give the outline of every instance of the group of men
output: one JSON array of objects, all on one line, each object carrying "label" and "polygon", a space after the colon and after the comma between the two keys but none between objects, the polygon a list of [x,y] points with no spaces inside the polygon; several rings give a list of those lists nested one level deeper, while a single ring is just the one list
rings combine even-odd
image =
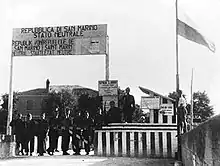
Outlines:
[{"label": "group of men", "polygon": [[[31,155],[34,151],[34,139],[37,135],[37,152],[41,157],[45,153],[52,155],[57,152],[58,140],[59,136],[62,136],[61,148],[64,155],[69,155],[68,151],[70,143],[70,138],[72,138],[72,148],[76,155],[80,155],[80,148],[83,147],[88,155],[90,151],[90,146],[93,141],[94,128],[101,124],[101,125],[111,123],[116,123],[125,122],[132,123],[132,115],[135,109],[135,101],[133,96],[129,94],[131,88],[126,88],[126,93],[123,98],[123,108],[121,109],[115,106],[115,102],[113,101],[110,102],[110,108],[105,115],[103,124],[102,116],[99,120],[98,116],[92,119],[90,116],[88,111],[84,110],[79,111],[75,117],[70,117],[70,110],[68,109],[65,110],[65,117],[60,117],[58,107],[53,112],[53,116],[46,120],[45,117],[45,113],[42,113],[41,118],[37,120],[32,119],[32,115],[27,113],[26,121],[22,120],[22,115],[18,113],[18,117],[12,121],[10,125],[13,127],[16,137],[16,144],[17,154],[21,153],[23,155]],[[49,148],[46,149],[46,140],[49,136]]]},{"label": "group of men", "polygon": [[[70,137],[72,137],[72,148],[76,155],[80,155],[80,149],[82,145],[80,144],[84,143],[85,150],[87,155],[89,154],[90,150],[92,127],[93,122],[89,115],[87,111],[82,111],[75,117],[70,117],[70,111],[68,108],[65,112],[65,116],[61,118],[57,109],[53,112],[53,116],[47,120],[45,118],[45,113],[42,113],[41,118],[37,120],[32,119],[32,115],[28,113],[25,121],[24,121],[21,114],[18,114],[17,118],[13,120],[10,124],[13,127],[16,138],[16,150],[17,154],[25,155],[29,155],[31,156],[34,151],[35,135],[37,138],[37,152],[39,156],[43,156],[46,152],[50,155],[54,155],[54,152],[58,152],[57,148],[58,144],[58,139],[60,135],[62,137],[61,148],[64,155],[69,155],[68,151],[70,143]],[[48,136],[49,138],[49,146],[46,150],[46,142]]]},{"label": "group of men", "polygon": [[37,152],[39,155],[43,155],[44,152],[46,147],[46,139],[48,130],[48,126],[49,127],[46,119],[45,118],[45,113],[42,113],[41,116],[42,117],[38,120],[36,120],[32,119],[32,115],[28,113],[25,122],[22,118],[22,114],[18,114],[16,119],[13,119],[10,124],[12,127],[14,131],[14,133],[16,137],[16,154],[28,155],[32,155],[32,154],[34,151],[34,139],[36,135],[37,137]]}]

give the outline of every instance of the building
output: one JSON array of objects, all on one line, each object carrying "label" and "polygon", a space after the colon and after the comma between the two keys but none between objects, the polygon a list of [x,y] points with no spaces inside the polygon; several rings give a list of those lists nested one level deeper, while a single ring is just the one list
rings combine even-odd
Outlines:
[{"label": "building", "polygon": [[[176,124],[177,117],[176,116],[175,100],[171,98],[160,94],[146,88],[140,87],[139,87],[141,91],[147,95],[146,97],[149,99],[148,104],[152,105],[150,106],[155,108],[150,108],[149,109],[149,115],[150,113],[149,123],[154,123],[159,124],[157,123],[164,124]],[[173,110],[170,115],[166,115],[161,112],[160,111],[160,106],[163,104],[172,104],[173,106]],[[154,102],[157,101],[158,98],[158,102]],[[154,98],[155,100],[155,101],[153,100]]]},{"label": "building", "polygon": [[46,107],[46,100],[48,99],[49,95],[49,93],[54,92],[61,92],[62,90],[66,90],[70,91],[73,95],[77,103],[78,98],[83,94],[85,94],[85,93],[89,95],[89,97],[94,97],[98,95],[98,91],[88,88],[83,87],[78,85],[50,85],[50,81],[48,80],[47,79],[45,88],[38,88],[22,92],[19,93],[18,98],[18,112],[24,115],[25,116],[29,113],[33,114],[33,118],[39,118],[41,113],[44,111],[45,112],[47,112],[48,111]]}]

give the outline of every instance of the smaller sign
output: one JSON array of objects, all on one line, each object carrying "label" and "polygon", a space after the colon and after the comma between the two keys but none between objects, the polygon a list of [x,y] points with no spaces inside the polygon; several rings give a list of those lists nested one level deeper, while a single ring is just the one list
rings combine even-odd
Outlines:
[{"label": "smaller sign", "polygon": [[144,109],[160,109],[160,98],[158,97],[143,97],[142,95],[141,100],[141,108]]},{"label": "smaller sign", "polygon": [[159,112],[164,115],[173,115],[173,104],[161,104]]},{"label": "smaller sign", "polygon": [[99,95],[101,96],[105,96],[118,95],[118,81],[116,80],[105,80],[103,81],[99,81],[98,83]]}]

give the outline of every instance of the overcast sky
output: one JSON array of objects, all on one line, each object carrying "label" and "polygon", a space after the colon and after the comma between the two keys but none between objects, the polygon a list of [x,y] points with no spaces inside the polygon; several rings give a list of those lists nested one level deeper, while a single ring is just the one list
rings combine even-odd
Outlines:
[{"label": "overcast sky", "polygon": [[[11,50],[12,28],[22,28],[46,26],[56,26],[94,24],[107,24],[109,38],[110,42],[110,79],[119,80],[119,86],[124,90],[128,85],[131,89],[131,92],[135,97],[138,104],[140,104],[140,98],[145,95],[139,90],[138,86],[142,86],[152,90],[163,95],[167,95],[176,90],[176,66],[175,43],[175,0],[85,0],[36,0],[1,0],[0,11],[0,18],[1,24],[0,28],[1,34],[0,47],[1,51],[0,56],[0,94],[8,93],[9,89],[9,69]],[[190,100],[190,85],[192,68],[194,68],[194,91],[206,91],[210,98],[216,114],[220,113],[220,58],[219,54],[220,46],[220,0],[179,0],[179,5],[181,8],[201,30],[205,36],[215,43],[216,47],[216,51],[214,54],[204,46],[193,43],[179,36],[179,61],[180,87]],[[15,57],[13,61],[14,62],[13,77],[13,90],[20,91],[45,87],[45,82],[48,77],[53,85],[65,84],[74,85],[79,85],[95,89],[98,89],[98,80],[105,80],[105,55],[99,55],[97,56],[59,56],[37,57]]]}]

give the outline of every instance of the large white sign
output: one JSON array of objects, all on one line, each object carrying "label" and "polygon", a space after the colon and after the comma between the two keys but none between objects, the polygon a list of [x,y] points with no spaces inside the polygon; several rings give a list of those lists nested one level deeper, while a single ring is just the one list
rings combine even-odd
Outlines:
[{"label": "large white sign", "polygon": [[101,96],[118,95],[118,81],[116,80],[106,80],[102,81],[99,81],[98,83],[99,95]]},{"label": "large white sign", "polygon": [[141,108],[146,109],[159,109],[160,107],[160,98],[158,97],[146,97],[142,96],[141,99]]},{"label": "large white sign", "polygon": [[17,28],[13,29],[12,52],[14,56],[32,56],[45,55],[43,56],[50,55],[80,55],[101,54],[105,54],[106,52],[107,24],[102,24],[100,25],[86,25],[68,26],[46,27],[24,28]]},{"label": "large white sign", "polygon": [[159,112],[164,115],[173,115],[173,111],[174,107],[173,109],[173,104],[161,104]]}]

